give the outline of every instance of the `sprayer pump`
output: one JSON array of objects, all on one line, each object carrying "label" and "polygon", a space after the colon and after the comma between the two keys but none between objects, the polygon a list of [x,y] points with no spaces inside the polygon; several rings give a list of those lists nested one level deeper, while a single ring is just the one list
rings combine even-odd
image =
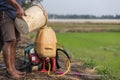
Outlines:
[{"label": "sprayer pump", "polygon": [[[31,72],[32,70],[36,70],[40,72],[48,72],[48,75],[51,76],[61,76],[65,74],[69,71],[70,67],[70,58],[67,52],[63,47],[59,48],[57,48],[57,41],[55,33],[52,29],[53,28],[47,27],[43,27],[45,28],[41,28],[38,33],[35,40],[35,43],[30,44],[24,48],[24,53],[25,51],[24,58],[24,63],[26,64],[30,64],[25,66],[29,67],[28,68],[28,71],[26,72]],[[59,64],[59,58],[60,60],[59,53],[59,52],[64,53],[67,57],[68,58],[66,62],[66,68],[67,68],[66,72],[65,72],[61,75],[51,75],[50,73],[51,71],[54,72],[61,67]]]}]

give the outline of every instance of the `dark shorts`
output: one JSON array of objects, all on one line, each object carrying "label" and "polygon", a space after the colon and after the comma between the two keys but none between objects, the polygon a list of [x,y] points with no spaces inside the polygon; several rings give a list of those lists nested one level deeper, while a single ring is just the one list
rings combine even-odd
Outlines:
[{"label": "dark shorts", "polygon": [[[8,41],[20,40],[20,34],[16,29],[15,24],[14,26],[14,21],[11,19],[10,18],[5,12],[0,12],[0,35],[1,33],[0,37],[2,41],[3,39],[3,42]],[[1,42],[1,41],[0,40],[0,42]]]}]

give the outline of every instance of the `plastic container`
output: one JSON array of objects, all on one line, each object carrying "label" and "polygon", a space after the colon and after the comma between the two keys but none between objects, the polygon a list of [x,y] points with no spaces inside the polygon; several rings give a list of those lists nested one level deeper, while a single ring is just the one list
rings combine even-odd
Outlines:
[{"label": "plastic container", "polygon": [[47,21],[48,17],[46,12],[44,10],[41,4],[38,4],[34,5],[26,10],[25,12],[26,16],[23,16],[21,20],[21,18],[16,18],[15,20],[15,24],[18,31],[24,34],[26,34],[35,30],[39,29],[40,27],[44,27],[47,23]]},{"label": "plastic container", "polygon": [[41,28],[38,33],[35,41],[35,48],[34,48],[36,52],[37,52],[40,57],[55,57],[56,55],[56,46],[57,42],[55,33],[52,29],[51,27],[43,27],[45,28]]}]

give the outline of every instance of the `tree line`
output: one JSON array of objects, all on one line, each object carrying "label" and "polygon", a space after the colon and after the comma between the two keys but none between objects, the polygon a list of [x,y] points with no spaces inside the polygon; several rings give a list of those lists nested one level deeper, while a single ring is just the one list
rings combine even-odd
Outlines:
[{"label": "tree line", "polygon": [[62,15],[52,14],[48,14],[48,18],[51,19],[120,19],[120,15],[104,15],[100,16],[90,15],[77,15],[75,14],[71,15],[73,14],[67,15]]}]

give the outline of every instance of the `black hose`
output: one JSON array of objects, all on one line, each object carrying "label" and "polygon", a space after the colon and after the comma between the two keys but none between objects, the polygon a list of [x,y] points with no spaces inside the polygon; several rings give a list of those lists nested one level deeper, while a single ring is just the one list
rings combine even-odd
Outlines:
[{"label": "black hose", "polygon": [[56,63],[58,70],[60,67],[58,59],[59,61],[59,57],[58,52],[60,51],[65,54],[70,61],[71,63],[71,60],[66,50],[65,50],[58,48],[57,47],[56,54]]}]

